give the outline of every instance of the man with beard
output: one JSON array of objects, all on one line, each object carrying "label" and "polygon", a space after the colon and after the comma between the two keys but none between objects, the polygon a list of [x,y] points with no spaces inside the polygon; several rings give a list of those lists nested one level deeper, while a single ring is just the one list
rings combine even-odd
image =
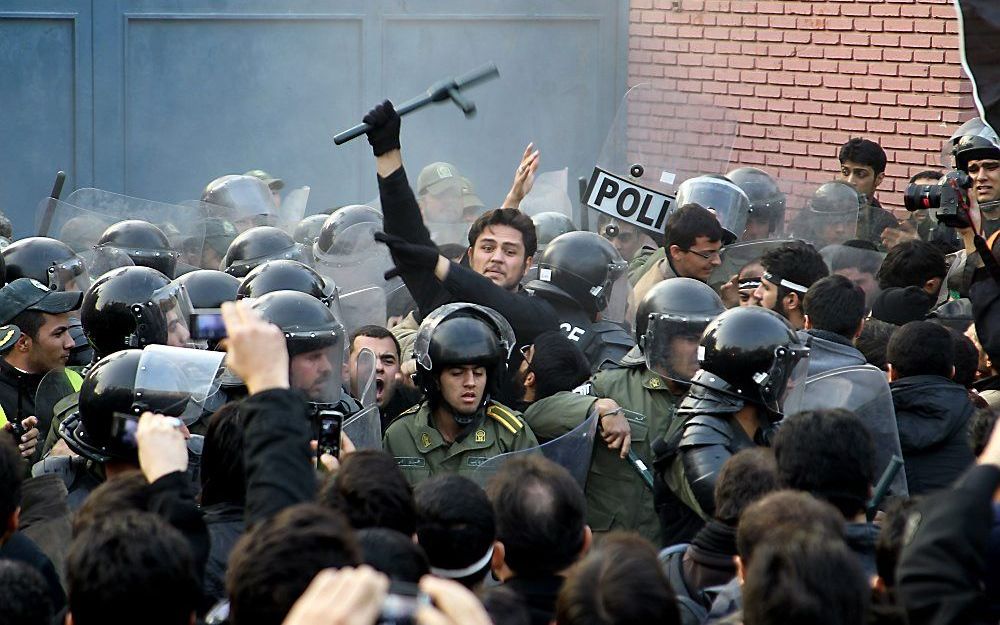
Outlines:
[{"label": "man with beard", "polygon": [[775,311],[785,317],[797,331],[805,328],[805,315],[803,309],[803,299],[810,286],[815,282],[828,275],[828,269],[822,257],[812,245],[799,241],[794,241],[769,251],[763,255],[760,262],[765,270],[760,283],[752,297],[755,305]]}]

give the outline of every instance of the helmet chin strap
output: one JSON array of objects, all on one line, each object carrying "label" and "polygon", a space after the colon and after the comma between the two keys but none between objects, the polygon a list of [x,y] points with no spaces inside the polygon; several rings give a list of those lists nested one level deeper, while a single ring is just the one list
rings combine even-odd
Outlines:
[{"label": "helmet chin strap", "polygon": [[476,411],[470,415],[462,414],[455,410],[451,405],[446,402],[443,402],[452,418],[457,424],[463,428],[467,427],[476,421],[483,413],[484,408],[489,400],[489,395],[484,392],[484,397]]}]

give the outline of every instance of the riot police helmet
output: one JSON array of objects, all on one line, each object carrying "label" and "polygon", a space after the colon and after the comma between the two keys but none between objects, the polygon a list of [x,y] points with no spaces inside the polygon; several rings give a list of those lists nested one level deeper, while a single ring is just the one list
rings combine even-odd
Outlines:
[{"label": "riot police helmet", "polygon": [[150,222],[139,220],[126,220],[114,224],[108,227],[98,240],[97,248],[107,247],[119,249],[127,254],[135,265],[149,267],[171,277],[174,275],[179,252],[171,249],[170,242],[163,230]]},{"label": "riot police helmet", "polygon": [[50,268],[56,267],[66,264],[75,263],[79,260],[75,252],[66,244],[58,240],[46,237],[29,237],[12,243],[2,251],[2,257],[5,268],[5,281],[9,282],[21,278],[31,278],[52,288],[57,287],[52,282]]},{"label": "riot police helmet", "polygon": [[187,273],[173,280],[173,284],[178,284],[184,287],[193,308],[198,309],[213,309],[221,307],[222,303],[237,300],[237,293],[240,286],[240,279],[221,271],[208,269],[199,269]]},{"label": "riot police helmet", "polygon": [[527,288],[543,296],[548,296],[575,303],[588,313],[593,315],[607,308],[615,282],[624,274],[627,264],[612,243],[594,232],[574,231],[559,236],[552,240],[538,258],[538,278],[528,283]]},{"label": "riot police helmet", "polygon": [[314,245],[314,252],[318,257],[327,254],[333,254],[337,253],[336,243],[337,237],[353,226],[365,223],[377,224],[376,229],[380,229],[384,218],[379,211],[367,205],[350,205],[340,208],[326,218]]},{"label": "riot police helmet", "polygon": [[954,155],[956,168],[968,173],[968,168],[971,161],[988,159],[993,160],[1000,160],[1000,148],[995,134],[990,131],[987,136],[972,134],[963,136],[959,139],[954,148]]},{"label": "riot police helmet", "polygon": [[203,191],[201,201],[222,208],[219,215],[246,225],[263,225],[267,217],[275,212],[274,200],[270,189],[265,182],[253,176],[243,175],[224,175],[210,182]]},{"label": "riot police helmet", "polygon": [[744,191],[749,201],[749,219],[756,221],[768,221],[768,232],[774,232],[780,229],[784,221],[786,205],[786,197],[772,177],[762,170],[752,167],[743,167],[731,171],[726,176],[730,181]]},{"label": "riot police helmet", "polygon": [[750,200],[741,188],[722,175],[703,175],[687,179],[678,186],[675,203],[678,207],[690,204],[696,204],[713,211],[724,230],[723,244],[727,245],[733,242],[744,232],[750,209]]},{"label": "riot police helmet", "polygon": [[294,241],[290,235],[276,227],[268,226],[258,226],[247,230],[235,238],[230,245],[222,261],[220,269],[231,275],[241,278],[245,277],[253,268],[268,260],[285,259],[307,262],[308,258],[302,246]]},{"label": "riot police helmet", "polygon": [[332,305],[339,298],[336,286],[324,278],[312,268],[300,262],[291,260],[270,260],[259,265],[249,272],[239,284],[236,295],[237,299],[256,298],[275,291],[285,290],[296,291],[308,294],[328,305]]},{"label": "riot police helmet", "polygon": [[557,237],[568,232],[576,231],[577,229],[571,219],[562,213],[551,211],[546,211],[535,214],[531,218],[536,230],[537,246],[538,253],[543,251],[550,242]]},{"label": "riot police helmet", "polygon": [[301,219],[295,227],[293,233],[293,239],[297,242],[310,248],[318,238],[324,224],[329,216],[323,213],[308,216]]}]

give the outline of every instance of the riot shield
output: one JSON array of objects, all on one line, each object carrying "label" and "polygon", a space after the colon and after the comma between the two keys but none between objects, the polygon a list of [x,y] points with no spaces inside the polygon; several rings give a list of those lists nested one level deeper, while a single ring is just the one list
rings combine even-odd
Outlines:
[{"label": "riot shield", "polygon": [[141,410],[151,410],[178,417],[188,426],[203,416],[208,401],[219,389],[225,353],[149,344],[143,351],[135,379],[134,405]]},{"label": "riot shield", "polygon": [[[733,142],[737,134],[736,112],[713,104],[711,97],[643,83],[631,88],[621,101],[585,193],[585,203],[589,208],[655,234],[662,234],[667,216],[675,207],[675,198],[681,184],[690,178],[708,174],[722,175],[727,171]],[[597,223],[596,214],[591,212],[590,229]]]},{"label": "riot shield", "polygon": [[342,322],[348,335],[352,334],[356,330],[366,325],[374,325],[385,326],[387,318],[387,292],[378,286],[371,286],[341,295],[339,300]]},{"label": "riot shield", "polygon": [[790,222],[790,229],[793,237],[810,243],[818,250],[830,245],[837,245],[858,237],[858,223],[863,205],[863,198],[851,185],[841,181],[831,181],[814,187],[813,191]]},{"label": "riot shield", "polygon": [[293,189],[286,194],[281,203],[279,211],[280,222],[279,226],[287,232],[294,235],[295,229],[298,224],[304,217],[311,189],[308,185],[299,188]]},{"label": "riot shield", "polygon": [[367,408],[376,404],[377,391],[376,386],[376,357],[373,351],[367,348],[363,348],[358,354],[355,366],[355,383],[352,391],[363,407]]},{"label": "riot shield", "polygon": [[567,469],[583,490],[585,488],[595,442],[599,418],[599,414],[595,412],[570,432],[537,447],[520,451],[501,454],[487,460],[476,469],[472,477],[474,481],[485,487],[491,477],[495,474],[506,464],[512,460],[530,455],[539,454]]},{"label": "riot shield", "polygon": [[[893,455],[902,456],[891,393],[884,372],[870,364],[833,369],[810,377],[804,382],[805,390],[798,405],[800,411],[841,408],[854,412],[867,425],[875,443],[875,476],[882,475]],[[900,471],[893,482],[890,491],[893,495],[908,496],[905,472]]]},{"label": "riot shield", "polygon": [[385,280],[384,273],[395,267],[388,249],[384,244],[374,241],[374,233],[381,229],[381,224],[372,222],[365,222],[351,225],[338,235],[328,250],[323,251],[314,243],[313,252],[317,272],[336,283],[342,294],[374,286],[387,290],[392,290],[398,287],[400,281],[397,277],[390,281]]},{"label": "riot shield", "polygon": [[568,193],[568,167],[559,170],[545,172],[537,174],[531,189],[522,200],[518,209],[531,217],[544,212],[557,212],[573,219],[573,206]]},{"label": "riot shield", "polygon": [[753,241],[739,242],[724,247],[720,252],[721,264],[715,269],[710,277],[708,284],[717,290],[723,284],[727,282],[745,266],[760,259],[767,252],[784,244],[794,241],[794,239],[762,239]]},{"label": "riot shield", "polygon": [[846,245],[831,245],[819,250],[831,273],[845,276],[865,292],[866,310],[870,311],[875,300],[880,292],[880,288],[876,276],[886,254],[878,251]]},{"label": "riot shield", "polygon": [[372,405],[344,418],[342,429],[357,450],[373,449],[382,450],[382,438],[380,413],[377,405]]},{"label": "riot shield", "polygon": [[[107,216],[111,224],[127,220],[142,220],[153,224],[160,228],[167,237],[172,251],[179,256],[183,253],[200,259],[204,243],[205,233],[205,214],[196,206],[187,206],[167,203],[121,195],[100,189],[84,188],[75,191],[66,199],[66,203],[96,213]],[[138,254],[157,253],[153,250],[145,250],[140,248],[129,252]]]}]

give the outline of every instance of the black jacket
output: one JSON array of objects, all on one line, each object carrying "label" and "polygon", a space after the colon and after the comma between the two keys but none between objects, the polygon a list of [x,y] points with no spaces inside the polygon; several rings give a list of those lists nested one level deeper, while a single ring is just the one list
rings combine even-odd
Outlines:
[{"label": "black jacket", "polygon": [[0,548],[0,559],[6,559],[20,561],[36,569],[47,582],[54,613],[58,613],[66,604],[66,595],[61,585],[59,577],[52,563],[32,540],[20,532],[15,532],[10,537]]},{"label": "black jacket", "polygon": [[895,381],[890,384],[905,464],[906,477],[910,495],[917,495],[947,487],[973,463],[973,455],[968,443],[967,426],[974,410],[965,388],[941,376],[912,376]]},{"label": "black jacket", "polygon": [[202,508],[210,539],[210,549],[205,569],[205,575],[203,587],[205,596],[213,601],[221,600],[226,596],[225,587],[225,579],[228,566],[228,560],[233,547],[245,530],[244,509],[242,505],[230,503],[217,503]]},{"label": "black jacket", "polygon": [[29,374],[19,370],[0,358],[0,405],[8,422],[12,422],[16,419],[22,420],[35,414],[35,394],[44,374]]},{"label": "black jacket", "polygon": [[566,578],[555,575],[547,575],[538,577],[515,577],[507,581],[502,585],[513,590],[524,599],[529,611],[531,619],[531,625],[548,625],[555,617],[555,609],[557,596]]}]

